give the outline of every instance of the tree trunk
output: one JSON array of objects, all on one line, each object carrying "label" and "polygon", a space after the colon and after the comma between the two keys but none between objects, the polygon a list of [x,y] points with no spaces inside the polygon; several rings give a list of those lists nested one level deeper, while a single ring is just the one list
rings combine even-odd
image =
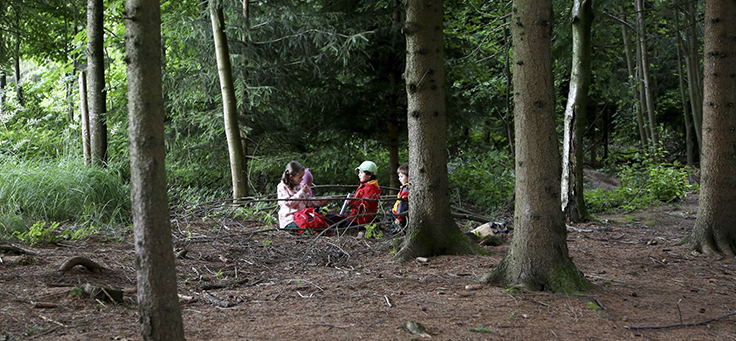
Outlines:
[{"label": "tree trunk", "polygon": [[126,53],[127,59],[131,189],[131,206],[134,228],[138,290],[139,320],[141,324],[141,332],[144,340],[184,340],[183,322],[177,292],[177,285],[167,197],[166,181],[164,130],[164,109],[162,92],[160,10],[160,3],[156,0],[128,0],[126,4]]},{"label": "tree trunk", "polygon": [[642,126],[644,142],[641,147],[645,149],[649,146],[650,134],[648,118],[648,114],[646,104],[646,98],[644,84],[642,77],[642,69],[641,46],[638,42],[638,38],[637,36],[636,49],[636,84],[638,92],[637,113],[637,118],[639,126]]},{"label": "tree trunk", "polygon": [[88,57],[87,61],[88,65],[88,100],[89,122],[90,150],[91,160],[93,165],[103,167],[107,161],[107,141],[106,108],[105,101],[106,101],[103,45],[104,39],[103,14],[104,8],[102,0],[88,0],[87,15],[87,32],[88,40],[87,51]]},{"label": "tree trunk", "polygon": [[562,209],[569,222],[580,222],[589,219],[583,196],[583,149],[582,138],[585,128],[584,124],[587,114],[587,102],[591,79],[591,58],[592,53],[591,28],[593,19],[592,6],[592,0],[574,0],[572,11],[572,26],[573,40],[572,63],[570,85],[564,118],[564,130],[562,163],[561,196]]},{"label": "tree trunk", "polygon": [[697,26],[695,1],[687,5],[690,10],[686,12],[687,24],[689,28],[686,32],[688,38],[686,42],[687,48],[686,58],[685,58],[687,70],[691,108],[693,119],[694,128],[698,144],[698,150],[702,150],[702,121],[703,111],[702,90],[700,66],[700,59],[698,49],[699,45],[696,32]]},{"label": "tree trunk", "polygon": [[682,65],[683,61],[682,54],[682,47],[683,45],[680,33],[679,16],[679,12],[678,7],[674,7],[673,12],[675,29],[674,31],[676,36],[678,68],[678,78],[680,91],[681,103],[683,110],[685,131],[686,153],[687,166],[692,168],[694,165],[694,159],[693,146],[692,131],[690,119],[691,119],[686,92]]},{"label": "tree trunk", "polygon": [[89,115],[88,106],[87,91],[86,72],[82,71],[79,75],[79,83],[80,105],[80,110],[82,134],[82,141],[83,153],[84,161],[85,165],[89,166],[91,161],[89,128]]},{"label": "tree trunk", "polygon": [[657,127],[655,110],[654,109],[654,102],[650,78],[649,63],[646,30],[646,25],[643,10],[644,4],[644,0],[635,0],[637,15],[638,38],[641,52],[641,74],[644,84],[644,98],[647,110],[649,123],[652,151],[656,151],[659,146]]},{"label": "tree trunk", "polygon": [[[399,98],[401,71],[397,65],[399,60],[397,54],[400,50],[397,45],[388,59],[391,70],[389,75],[390,91],[388,105],[389,125],[389,162],[390,166],[389,173],[390,187],[395,188],[401,187],[396,170],[399,166],[399,138],[400,136],[398,119],[400,114],[399,105]],[[399,28],[401,24],[400,17],[400,5],[398,0],[393,1],[394,9],[392,13],[392,34],[398,36],[400,33]],[[394,37],[393,42],[400,41],[399,37]],[[396,194],[395,190],[389,194]]]},{"label": "tree trunk", "polygon": [[514,139],[514,131],[513,122],[509,122],[513,117],[511,110],[512,101],[511,96],[511,87],[512,89],[511,78],[510,55],[511,45],[508,26],[504,26],[505,56],[505,61],[504,70],[506,87],[504,92],[505,102],[505,112],[503,117],[503,121],[506,128],[507,137],[511,156],[515,156]]},{"label": "tree trunk", "polygon": [[553,82],[551,40],[553,23],[552,0],[515,0],[511,24],[514,50],[514,66],[513,82],[515,95],[516,157],[515,165],[516,177],[515,194],[514,233],[509,251],[502,261],[481,280],[501,286],[519,286],[534,290],[550,290],[558,292],[577,292],[589,288],[590,284],[578,270],[569,258],[566,237],[566,228],[562,212],[560,197],[561,162],[555,128],[555,91]]},{"label": "tree trunk", "polygon": [[697,219],[691,233],[685,240],[693,250],[710,254],[723,255],[732,259],[736,254],[736,176],[736,159],[733,154],[736,141],[736,87],[736,2],[729,0],[706,0],[705,25],[704,73],[703,140],[701,159],[701,184]]},{"label": "tree trunk", "polygon": [[[620,10],[622,22],[622,35],[629,77],[629,86],[633,93],[640,94],[638,91],[638,78],[634,66],[635,63],[633,59],[629,40],[630,42],[628,31],[629,28],[626,23],[627,22],[624,7],[620,6]],[[647,144],[647,135],[645,131],[642,109],[643,100],[638,95],[637,108],[637,124],[641,143],[644,148]]]},{"label": "tree trunk", "polygon": [[244,158],[241,142],[239,124],[237,118],[237,103],[232,75],[232,70],[226,36],[224,31],[225,27],[222,7],[210,3],[210,14],[213,32],[214,42],[223,103],[223,108],[224,122],[230,160],[231,175],[233,192],[233,200],[247,196],[247,174],[245,173]]},{"label": "tree trunk", "polygon": [[[7,84],[7,76],[4,70],[0,70],[0,114],[4,112],[5,98],[5,87]],[[1,39],[0,41],[0,45],[2,43]]]},{"label": "tree trunk", "polygon": [[412,184],[409,194],[410,207],[407,233],[401,249],[395,259],[406,260],[419,256],[429,256],[447,254],[465,254],[477,252],[477,248],[458,227],[451,215],[449,184],[447,171],[445,81],[443,39],[443,0],[407,0],[406,24],[404,30],[406,37],[406,85],[408,100],[409,160],[409,178]]},{"label": "tree trunk", "polygon": [[[25,102],[22,89],[21,82],[20,54],[20,40],[21,42],[20,31],[16,32],[14,48],[14,78],[18,103],[23,107],[25,106]],[[20,15],[16,12],[16,23],[17,27],[20,27]]]}]

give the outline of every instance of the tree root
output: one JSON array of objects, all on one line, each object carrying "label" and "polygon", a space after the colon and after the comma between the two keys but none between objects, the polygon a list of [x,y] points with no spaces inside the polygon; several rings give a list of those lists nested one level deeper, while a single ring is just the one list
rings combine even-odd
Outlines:
[{"label": "tree root", "polygon": [[736,312],[732,312],[717,317],[693,323],[680,323],[667,325],[657,326],[642,326],[638,327],[634,326],[624,326],[624,328],[632,330],[643,330],[662,329],[678,327],[689,327],[693,326],[704,325],[716,321],[732,316],[736,315]]},{"label": "tree root", "polygon": [[78,265],[81,265],[91,272],[96,273],[101,273],[102,267],[97,263],[89,259],[90,258],[76,256],[69,259],[64,262],[57,271],[64,272],[69,270]]}]

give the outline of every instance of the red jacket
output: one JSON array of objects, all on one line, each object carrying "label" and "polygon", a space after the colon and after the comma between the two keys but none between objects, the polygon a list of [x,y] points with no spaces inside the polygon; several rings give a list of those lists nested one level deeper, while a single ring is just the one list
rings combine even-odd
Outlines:
[{"label": "red jacket", "polygon": [[[352,198],[375,199],[379,199],[381,192],[377,180],[372,180],[363,183],[359,186]],[[349,217],[362,214],[374,214],[378,211],[378,200],[371,201],[361,200],[350,200],[351,211]],[[358,217],[350,218],[353,222],[360,225],[369,223],[374,219],[374,215],[367,215]]]}]

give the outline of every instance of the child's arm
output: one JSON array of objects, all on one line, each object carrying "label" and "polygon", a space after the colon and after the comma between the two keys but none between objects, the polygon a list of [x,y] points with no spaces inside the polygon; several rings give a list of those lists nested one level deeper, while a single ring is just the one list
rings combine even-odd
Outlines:
[{"label": "child's arm", "polygon": [[[303,199],[307,198],[307,194],[304,188],[302,188],[296,192],[292,194],[286,186],[282,184],[280,184],[277,191],[278,199]],[[281,205],[293,208],[297,207],[300,203],[300,201],[281,200],[278,202],[280,206]]]}]

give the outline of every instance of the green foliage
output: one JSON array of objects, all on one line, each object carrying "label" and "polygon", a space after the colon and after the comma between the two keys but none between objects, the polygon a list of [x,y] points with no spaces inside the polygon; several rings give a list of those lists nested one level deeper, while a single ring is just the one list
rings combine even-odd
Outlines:
[{"label": "green foliage", "polygon": [[18,231],[18,221],[47,221],[70,222],[74,225],[95,226],[123,223],[128,220],[130,207],[128,187],[114,170],[89,168],[84,166],[80,160],[60,160],[56,163],[40,161],[19,161],[0,163],[0,217],[1,227],[7,232]]},{"label": "green foliage", "polygon": [[465,205],[473,206],[482,211],[489,212],[496,210],[508,202],[513,192],[514,184],[513,161],[509,154],[494,150],[483,151],[479,149],[477,153],[469,150],[451,159],[448,169],[452,200]]},{"label": "green foliage", "polygon": [[55,243],[60,240],[75,240],[85,238],[96,233],[95,227],[84,227],[73,230],[62,228],[58,222],[46,223],[47,222],[38,221],[25,231],[13,231],[13,237],[27,243],[32,246],[38,243]]},{"label": "green foliage", "polygon": [[366,226],[365,227],[366,231],[365,232],[365,238],[368,239],[374,238],[378,240],[379,240],[383,237],[383,233],[384,232],[379,229],[378,229],[376,224],[370,224]]},{"label": "green foliage", "polygon": [[633,158],[644,158],[640,163],[625,164],[619,167],[618,173],[621,185],[610,191],[602,189],[597,189],[585,192],[585,201],[591,212],[604,212],[619,209],[627,211],[638,209],[644,209],[650,206],[678,199],[685,195],[687,191],[697,190],[697,186],[689,185],[688,176],[689,169],[680,165],[677,161],[670,163],[661,163],[654,160],[663,159],[664,154],[660,152],[656,158],[646,155],[633,154]]}]

